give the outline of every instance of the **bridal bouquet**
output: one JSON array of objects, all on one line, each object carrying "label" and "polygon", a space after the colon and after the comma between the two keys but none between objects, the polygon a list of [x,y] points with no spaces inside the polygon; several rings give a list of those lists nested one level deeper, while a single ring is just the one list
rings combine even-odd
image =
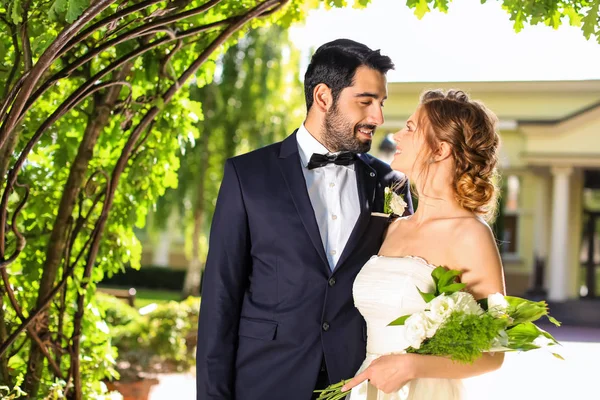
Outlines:
[{"label": "bridal bouquet", "polygon": [[[441,356],[463,363],[472,363],[485,352],[527,351],[559,344],[551,334],[532,323],[544,316],[556,326],[560,326],[559,322],[548,314],[548,307],[545,301],[536,302],[517,297],[503,295],[499,293],[489,295],[487,299],[475,300],[471,294],[463,291],[465,284],[458,282],[460,271],[438,267],[432,273],[434,284],[434,292],[426,293],[418,289],[427,306],[423,311],[401,317],[391,322],[389,326],[405,325],[404,333],[410,346],[406,349],[406,353]],[[346,396],[348,392],[342,392],[341,388],[346,380],[320,391],[319,400],[338,400]],[[559,354],[552,353],[556,357],[563,359]]]}]

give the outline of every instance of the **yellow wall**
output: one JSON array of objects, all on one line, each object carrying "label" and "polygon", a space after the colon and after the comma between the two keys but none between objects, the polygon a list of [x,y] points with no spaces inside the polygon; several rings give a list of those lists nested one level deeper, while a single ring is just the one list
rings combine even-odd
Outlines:
[{"label": "yellow wall", "polygon": [[400,121],[406,120],[417,106],[421,93],[427,89],[460,89],[468,93],[471,98],[480,100],[502,119],[507,120],[534,120],[557,119],[565,117],[596,103],[600,100],[600,80],[590,81],[523,82],[480,82],[400,83],[396,82],[388,84],[388,99],[385,106],[385,116],[388,124],[396,125]]},{"label": "yellow wall", "polygon": [[526,139],[520,132],[513,130],[501,130],[500,132],[501,140],[499,162],[500,168],[505,170],[510,169],[519,169],[525,167],[526,165],[521,156],[526,147]]},{"label": "yellow wall", "polygon": [[[560,128],[548,127],[546,134],[538,133],[528,135],[525,150],[529,153],[572,154],[576,155],[585,154],[596,154],[600,159],[600,109],[596,112],[591,112],[583,118],[579,118],[577,122],[573,123],[564,123]],[[543,132],[543,126],[535,129],[537,129]],[[527,133],[527,126],[523,129]]]}]

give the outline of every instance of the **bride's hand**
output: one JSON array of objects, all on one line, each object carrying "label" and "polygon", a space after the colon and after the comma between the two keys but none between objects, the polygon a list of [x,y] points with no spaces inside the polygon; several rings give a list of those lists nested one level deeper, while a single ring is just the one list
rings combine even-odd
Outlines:
[{"label": "bride's hand", "polygon": [[410,356],[402,353],[397,355],[391,355],[383,356],[373,361],[367,369],[356,376],[343,386],[342,391],[346,391],[351,389],[368,379],[372,385],[385,393],[391,393],[399,390],[412,379],[412,369],[410,366]]}]

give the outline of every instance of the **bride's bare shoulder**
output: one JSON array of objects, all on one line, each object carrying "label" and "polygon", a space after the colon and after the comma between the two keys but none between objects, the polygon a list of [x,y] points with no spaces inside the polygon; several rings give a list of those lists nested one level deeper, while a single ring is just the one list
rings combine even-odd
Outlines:
[{"label": "bride's bare shoulder", "polygon": [[462,237],[466,242],[475,241],[488,240],[493,239],[493,233],[491,228],[487,222],[480,217],[474,216],[475,217],[457,219],[455,225],[451,228]]},{"label": "bride's bare shoulder", "polygon": [[495,238],[490,226],[481,218],[470,218],[457,224],[451,249],[453,261],[463,269],[464,281],[472,292],[480,297],[492,293],[504,291],[504,282],[502,265]]},{"label": "bride's bare shoulder", "polygon": [[407,216],[403,217],[398,217],[392,220],[389,225],[387,231],[386,235],[388,235],[393,234],[396,230],[400,229],[404,226],[406,226],[410,217],[411,216]]}]

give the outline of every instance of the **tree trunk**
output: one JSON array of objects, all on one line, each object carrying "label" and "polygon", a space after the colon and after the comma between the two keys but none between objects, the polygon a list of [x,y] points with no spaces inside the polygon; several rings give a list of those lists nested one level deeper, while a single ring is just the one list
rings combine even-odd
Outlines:
[{"label": "tree trunk", "polygon": [[4,147],[0,151],[0,189],[2,189],[5,182],[10,163],[12,159],[12,154],[18,142],[18,138],[20,137],[20,130],[15,130],[11,136],[8,139]]},{"label": "tree trunk", "polygon": [[[4,306],[3,301],[4,297],[4,288],[0,284],[0,342],[4,342],[8,337],[8,332],[6,326],[6,319],[4,311]],[[9,374],[8,369],[8,360],[9,356],[8,355],[0,357],[0,378],[2,382],[12,388],[12,381]]]}]

